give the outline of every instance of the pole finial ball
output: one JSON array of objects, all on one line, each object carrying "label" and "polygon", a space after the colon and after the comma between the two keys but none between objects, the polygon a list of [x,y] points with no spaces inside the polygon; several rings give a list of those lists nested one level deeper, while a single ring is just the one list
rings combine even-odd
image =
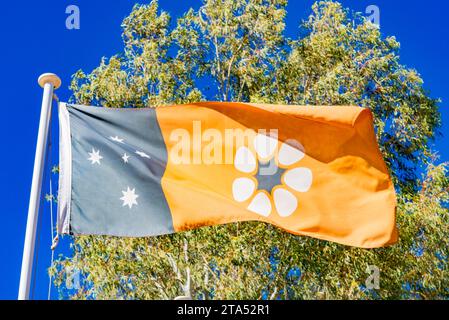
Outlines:
[{"label": "pole finial ball", "polygon": [[58,89],[61,85],[61,80],[56,74],[50,73],[44,73],[38,78],[38,82],[41,87],[43,88],[46,83],[50,83],[53,84],[54,89]]}]

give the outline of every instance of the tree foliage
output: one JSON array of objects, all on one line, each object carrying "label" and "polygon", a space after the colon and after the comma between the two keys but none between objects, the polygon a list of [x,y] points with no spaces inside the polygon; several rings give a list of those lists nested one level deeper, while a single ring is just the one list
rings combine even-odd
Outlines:
[{"label": "tree foliage", "polygon": [[[172,299],[180,294],[199,299],[317,299],[445,298],[449,296],[449,277],[448,268],[449,240],[448,219],[449,181],[446,164],[437,165],[429,143],[436,135],[441,121],[437,102],[424,89],[422,80],[417,72],[402,65],[399,60],[399,44],[394,37],[383,37],[377,27],[359,15],[351,13],[336,2],[326,1],[314,3],[310,17],[301,23],[298,39],[288,39],[284,33],[287,0],[205,0],[199,10],[191,9],[173,23],[168,13],[159,11],[157,0],[145,5],[136,5],[122,24],[124,51],[108,59],[103,58],[99,66],[88,74],[80,70],[75,74],[71,85],[73,102],[111,107],[149,107],[210,99],[308,105],[359,105],[373,110],[378,140],[398,190],[397,222],[400,232],[400,243],[390,247],[370,250],[349,247],[309,238],[293,236],[265,223],[250,222],[211,227],[155,238],[126,238],[85,236],[73,238],[73,254],[68,257],[60,257],[51,271],[63,295],[77,299]],[[367,268],[373,265],[380,269],[380,289],[366,289]],[[66,290],[67,270],[80,270],[83,280],[80,289]]]}]

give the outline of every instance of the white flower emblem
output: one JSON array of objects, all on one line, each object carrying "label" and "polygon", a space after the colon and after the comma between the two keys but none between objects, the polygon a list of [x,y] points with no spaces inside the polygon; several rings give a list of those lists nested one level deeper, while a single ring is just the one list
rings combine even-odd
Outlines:
[{"label": "white flower emblem", "polygon": [[[282,217],[287,217],[294,213],[298,206],[298,199],[292,191],[301,192],[306,192],[310,189],[313,178],[312,172],[309,168],[296,166],[296,165],[305,155],[305,151],[302,145],[295,140],[290,140],[283,142],[278,149],[279,143],[277,139],[263,134],[257,134],[253,140],[256,155],[248,147],[244,146],[240,147],[235,154],[234,163],[235,168],[247,176],[238,177],[233,181],[232,190],[234,200],[238,202],[244,202],[251,199],[246,209],[266,217],[273,213],[272,203],[274,203],[275,211]],[[270,164],[272,167],[264,168],[266,172],[261,174],[262,164]],[[254,171],[258,168],[258,172],[254,175]],[[272,172],[270,176],[270,169]]]}]

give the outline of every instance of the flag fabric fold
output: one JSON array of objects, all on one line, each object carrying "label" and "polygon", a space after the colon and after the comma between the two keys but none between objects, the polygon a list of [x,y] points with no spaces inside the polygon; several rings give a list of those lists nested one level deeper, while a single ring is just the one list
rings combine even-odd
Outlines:
[{"label": "flag fabric fold", "polygon": [[61,103],[59,107],[60,137],[60,174],[58,204],[58,232],[62,234],[84,235],[89,234],[134,237],[162,235],[200,227],[243,221],[261,221],[275,225],[288,232],[358,247],[371,248],[393,244],[398,240],[395,219],[396,201],[394,187],[376,141],[371,111],[357,107],[294,106],[242,103],[202,102],[189,104],[154,108],[105,108]]}]

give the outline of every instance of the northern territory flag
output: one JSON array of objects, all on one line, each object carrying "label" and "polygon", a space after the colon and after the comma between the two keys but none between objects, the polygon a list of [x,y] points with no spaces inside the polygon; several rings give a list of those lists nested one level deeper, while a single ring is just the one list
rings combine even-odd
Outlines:
[{"label": "northern territory flag", "polygon": [[76,235],[92,234],[135,237],[160,235],[206,226],[242,221],[256,220],[273,224],[293,234],[309,236],[348,245],[368,248],[384,246],[398,241],[395,220],[396,201],[394,188],[376,141],[371,111],[357,107],[323,107],[211,102],[189,104],[154,108],[107,108],[64,104],[60,103],[60,171],[58,213],[58,232]]}]

